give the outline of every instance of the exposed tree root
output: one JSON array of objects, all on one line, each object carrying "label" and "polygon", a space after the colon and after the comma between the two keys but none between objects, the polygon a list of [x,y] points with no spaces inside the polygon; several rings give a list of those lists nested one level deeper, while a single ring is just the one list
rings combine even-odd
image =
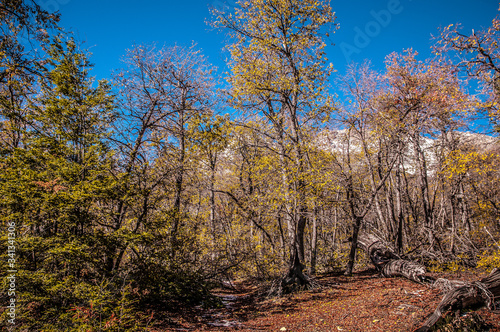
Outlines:
[{"label": "exposed tree root", "polygon": [[284,278],[277,279],[272,282],[267,292],[267,297],[280,297],[284,295],[306,290],[315,289],[322,287],[315,279],[304,274],[301,276],[288,276]]},{"label": "exposed tree root", "polygon": [[273,282],[268,292],[268,297],[279,297],[283,295],[288,294],[299,291],[316,288],[320,287],[318,283],[312,278],[303,272],[304,268],[298,257],[297,252],[295,253],[286,276]]}]

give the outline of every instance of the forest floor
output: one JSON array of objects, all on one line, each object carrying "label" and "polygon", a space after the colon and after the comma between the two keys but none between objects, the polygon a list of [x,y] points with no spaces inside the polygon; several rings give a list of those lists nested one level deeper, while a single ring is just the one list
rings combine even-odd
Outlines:
[{"label": "forest floor", "polygon": [[[339,274],[322,275],[317,277],[320,288],[279,298],[266,298],[261,296],[258,287],[242,281],[236,283],[235,290],[219,289],[214,293],[222,299],[224,307],[217,309],[203,309],[199,307],[192,309],[181,309],[176,313],[171,313],[161,318],[157,316],[153,331],[291,331],[295,332],[376,331],[412,331],[418,328],[434,310],[442,298],[440,291],[402,278],[383,278],[378,276],[375,270],[358,271],[350,277]],[[435,273],[431,276],[459,280],[477,281],[487,273],[467,272]],[[500,310],[492,311],[485,308],[476,311],[491,327],[490,331],[500,331]]]}]

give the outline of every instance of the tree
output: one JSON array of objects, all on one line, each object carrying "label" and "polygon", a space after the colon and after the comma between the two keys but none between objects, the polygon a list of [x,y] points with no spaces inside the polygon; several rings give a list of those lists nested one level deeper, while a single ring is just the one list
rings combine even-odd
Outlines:
[{"label": "tree", "polygon": [[185,177],[188,169],[187,165],[190,134],[188,127],[198,115],[210,113],[214,98],[212,89],[214,82],[212,76],[213,70],[199,51],[193,48],[169,47],[158,49],[152,46],[137,46],[129,51],[126,60],[129,70],[123,70],[115,78],[121,89],[121,121],[117,123],[121,127],[117,132],[123,137],[117,137],[116,142],[125,156],[124,172],[128,175],[136,166],[149,168],[157,158],[168,160],[165,164],[174,169],[164,169],[164,174],[174,174],[175,194],[172,210],[172,235],[174,236],[181,220],[182,210],[182,196],[185,189]]},{"label": "tree", "polygon": [[[437,202],[436,197],[437,191],[430,183],[431,175],[435,173],[439,165],[438,160],[432,163],[429,156],[434,150],[438,150],[438,155],[454,149],[457,143],[453,141],[453,132],[462,126],[460,118],[466,118],[471,112],[475,103],[473,99],[462,89],[457,73],[449,63],[439,62],[428,60],[424,62],[416,60],[416,53],[409,49],[402,54],[393,53],[387,57],[385,78],[388,86],[387,91],[378,98],[384,119],[393,125],[401,127],[401,139],[404,145],[404,155],[400,162],[408,162],[414,165],[414,173],[417,180],[418,196],[416,192],[420,208],[414,208],[413,217],[415,221],[422,220],[421,226],[429,236],[429,244],[435,245],[433,230],[436,225]],[[430,143],[426,143],[427,137],[437,138],[440,144],[433,147]]]},{"label": "tree", "polygon": [[500,28],[500,17],[498,16],[492,20],[492,25],[486,29],[474,31],[469,35],[462,33],[460,24],[450,25],[442,29],[440,38],[435,47],[435,52],[439,55],[446,53],[454,53],[459,56],[457,66],[464,69],[469,76],[479,79],[483,84],[484,89],[483,91],[489,98],[483,106],[488,112],[493,123],[497,126],[497,130],[500,130],[500,110],[499,106],[500,102],[500,50],[499,46]]},{"label": "tree", "polygon": [[[102,275],[106,242],[103,238],[96,222],[99,218],[97,206],[107,199],[112,183],[108,173],[111,157],[106,141],[113,116],[114,106],[109,84],[102,80],[93,88],[93,80],[89,75],[90,65],[85,54],[78,47],[75,41],[55,37],[47,51],[48,56],[46,70],[40,80],[41,91],[39,96],[30,106],[29,120],[32,129],[25,134],[24,146],[13,149],[12,153],[3,157],[4,179],[1,187],[2,195],[2,222],[16,222],[18,229],[24,229],[26,234],[18,237],[19,276],[24,286],[21,303],[23,322],[32,327],[41,326],[51,314],[51,308],[66,311],[76,302],[94,300],[97,285],[89,281]],[[73,291],[75,287],[86,290],[87,297],[83,297]],[[30,302],[39,303],[41,308],[29,306]],[[63,320],[62,325],[71,323]]]},{"label": "tree", "polygon": [[112,137],[113,145],[117,151],[116,165],[113,170],[117,183],[114,199],[106,206],[107,226],[117,236],[125,232],[130,237],[123,237],[123,241],[115,245],[107,265],[110,271],[117,270],[125,261],[131,266],[132,276],[140,289],[147,291],[142,301],[155,301],[168,305],[171,299],[187,298],[191,300],[198,295],[197,291],[204,288],[212,266],[206,262],[205,247],[195,243],[203,237],[198,231],[203,227],[198,214],[201,203],[197,204],[200,182],[198,175],[199,156],[195,150],[197,125],[204,126],[209,117],[214,100],[212,68],[200,52],[193,48],[167,47],[157,48],[153,45],[138,45],[129,50],[125,58],[125,65],[114,78],[119,90],[117,121],[114,122],[115,132]]},{"label": "tree", "polygon": [[40,7],[36,2],[28,0],[1,0],[0,5],[0,126],[2,130],[0,137],[0,150],[9,151],[23,145],[23,133],[29,126],[26,117],[28,110],[28,101],[33,98],[36,92],[36,82],[43,72],[43,59],[45,55],[43,49],[50,45],[48,32],[56,28],[60,15],[47,12]]},{"label": "tree", "polygon": [[283,290],[289,291],[298,286],[308,286],[309,278],[303,274],[304,252],[304,232],[309,214],[306,203],[306,184],[302,177],[306,169],[306,152],[303,129],[328,115],[328,103],[324,97],[326,80],[331,70],[325,67],[324,44],[321,32],[326,27],[334,24],[335,17],[328,2],[309,1],[257,0],[255,1],[240,1],[235,13],[227,13],[217,10],[212,11],[216,17],[215,26],[226,28],[234,41],[228,48],[231,54],[230,66],[231,102],[237,108],[249,114],[261,114],[271,126],[272,148],[279,157],[282,170],[281,180],[287,203],[284,207],[286,224],[288,229],[288,244],[290,252],[290,262],[288,271],[281,284]]}]

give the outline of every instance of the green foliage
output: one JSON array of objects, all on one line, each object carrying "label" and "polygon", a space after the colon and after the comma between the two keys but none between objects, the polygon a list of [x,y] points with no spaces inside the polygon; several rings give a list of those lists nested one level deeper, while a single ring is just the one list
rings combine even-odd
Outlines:
[{"label": "green foliage", "polygon": [[106,245],[94,221],[98,218],[95,204],[107,198],[103,194],[112,183],[108,170],[111,155],[105,141],[114,106],[109,86],[103,81],[94,89],[88,73],[90,65],[73,40],[63,41],[61,36],[53,39],[48,55],[46,73],[40,80],[41,90],[40,97],[31,105],[32,111],[27,118],[34,128],[25,133],[25,147],[14,149],[11,153],[2,156],[3,180],[1,188],[2,224],[15,222],[17,229],[16,247],[19,293],[19,320],[28,327],[37,329],[52,326],[56,329],[69,328],[75,323],[67,313],[74,305],[89,306],[93,303],[103,309],[100,314],[102,318],[111,317],[114,306],[105,302],[118,302],[109,298],[120,293],[108,291],[96,282],[102,278],[103,249]]},{"label": "green foliage", "polygon": [[211,284],[201,278],[199,274],[194,271],[179,269],[168,269],[152,259],[146,261],[134,262],[135,268],[131,275],[141,304],[145,306],[153,306],[156,310],[163,309],[167,309],[174,310],[180,306],[185,305],[193,306],[202,304],[206,307],[212,307],[220,304],[218,299],[210,293]]},{"label": "green foliage", "polygon": [[17,322],[29,330],[60,331],[79,331],[83,329],[93,331],[116,331],[120,328],[124,331],[134,331],[137,326],[137,309],[130,283],[126,283],[125,280],[111,279],[111,282],[105,280],[100,282],[95,279],[80,277],[68,276],[61,278],[59,274],[40,270],[36,272],[23,271],[18,274],[18,283],[23,286],[18,298],[22,299],[21,305],[18,309]]}]

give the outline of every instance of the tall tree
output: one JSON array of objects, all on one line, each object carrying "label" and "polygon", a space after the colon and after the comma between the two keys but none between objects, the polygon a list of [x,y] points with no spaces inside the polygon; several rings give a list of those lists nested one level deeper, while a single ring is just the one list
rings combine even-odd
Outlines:
[{"label": "tall tree", "polygon": [[[410,49],[401,54],[393,53],[386,58],[386,70],[387,90],[379,97],[378,101],[384,119],[393,125],[401,128],[402,150],[404,154],[400,164],[407,162],[412,165],[417,181],[418,194],[415,194],[421,209],[416,209],[413,216],[415,220],[422,220],[421,226],[429,236],[429,241],[431,245],[436,243],[433,235],[437,220],[437,191],[436,182],[431,185],[431,179],[438,169],[438,160],[432,160],[429,155],[437,149],[442,151],[455,149],[452,132],[460,128],[462,122],[472,111],[475,104],[473,99],[464,91],[458,78],[456,69],[448,63],[428,60],[423,62],[416,59],[417,53]],[[435,146],[429,143],[429,136],[438,139],[441,143]]]},{"label": "tall tree", "polygon": [[263,115],[273,129],[272,133],[273,147],[280,159],[282,171],[282,184],[286,196],[284,209],[288,231],[288,242],[290,253],[290,261],[288,271],[281,284],[283,290],[288,291],[309,284],[309,278],[303,274],[304,260],[304,232],[309,214],[306,203],[306,184],[303,178],[306,167],[306,151],[303,132],[306,126],[324,118],[328,114],[327,102],[324,97],[325,83],[331,70],[327,66],[324,51],[325,44],[322,37],[323,30],[334,25],[335,16],[327,1],[315,1],[255,0],[253,1],[241,1],[233,14],[215,10],[215,26],[226,28],[234,42],[229,46],[231,75],[228,79],[232,87],[231,93],[233,105],[246,113]]},{"label": "tall tree", "polygon": [[46,55],[44,50],[49,44],[49,32],[56,27],[60,16],[43,10],[35,1],[25,0],[1,0],[0,5],[0,126],[2,130],[0,137],[0,148],[6,151],[22,146],[23,132],[29,127],[26,117],[28,110],[28,100],[32,99],[36,92],[36,81],[42,75],[43,59]]},{"label": "tall tree", "polygon": [[474,77],[480,80],[483,84],[484,89],[483,91],[489,98],[483,106],[488,112],[493,123],[499,131],[500,129],[500,50],[499,46],[500,40],[500,18],[498,15],[492,21],[491,27],[476,31],[472,30],[471,34],[463,34],[460,24],[446,26],[442,31],[440,38],[435,47],[435,51],[440,55],[445,53],[458,55],[458,60],[457,65],[464,70],[470,77]]},{"label": "tall tree", "polygon": [[[19,147],[2,159],[4,178],[1,188],[2,194],[2,220],[16,222],[17,228],[26,230],[24,236],[18,238],[19,252],[19,268],[25,291],[22,297],[22,309],[32,321],[24,321],[32,327],[46,319],[51,307],[66,311],[76,298],[82,301],[88,301],[64,287],[81,287],[89,292],[92,287],[89,276],[97,278],[102,274],[105,242],[99,231],[97,222],[99,218],[97,207],[101,201],[105,201],[112,181],[109,177],[110,154],[106,143],[114,106],[109,84],[102,80],[95,88],[89,73],[91,66],[87,58],[74,41],[55,37],[47,51],[48,56],[46,70],[40,81],[41,90],[39,96],[30,106],[29,120],[33,129],[26,133],[25,147]],[[38,310],[25,305],[32,301],[39,301],[44,309]],[[38,287],[43,283],[47,287]]]},{"label": "tall tree", "polygon": [[193,282],[202,288],[206,284],[200,280],[210,272],[212,265],[202,262],[204,246],[196,245],[201,236],[196,230],[201,228],[198,216],[201,204],[194,206],[200,185],[196,152],[193,147],[196,140],[194,127],[208,119],[213,101],[213,69],[199,51],[193,48],[175,47],[164,47],[158,48],[153,45],[138,45],[129,50],[125,58],[125,67],[115,75],[115,81],[119,89],[118,106],[118,118],[114,125],[116,129],[112,139],[118,153],[117,164],[114,171],[118,184],[114,201],[106,207],[109,217],[108,227],[118,236],[124,232],[131,235],[124,244],[117,243],[107,264],[109,270],[116,270],[128,257],[132,257],[133,276],[143,290],[148,289],[147,298],[162,301],[169,297],[186,297],[180,284],[191,287],[183,276],[193,273]]}]

